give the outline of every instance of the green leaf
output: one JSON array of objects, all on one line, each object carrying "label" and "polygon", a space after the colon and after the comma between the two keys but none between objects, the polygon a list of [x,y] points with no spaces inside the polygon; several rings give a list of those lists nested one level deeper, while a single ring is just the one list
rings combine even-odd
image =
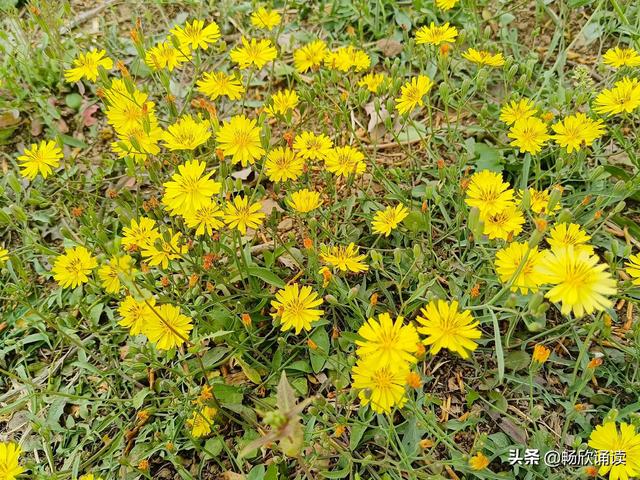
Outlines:
[{"label": "green leaf", "polygon": [[64,144],[68,145],[72,147],[80,148],[84,149],[88,148],[88,145],[84,142],[71,136],[67,135],[62,135],[60,136]]},{"label": "green leaf", "polygon": [[349,443],[349,449],[352,451],[356,450],[360,443],[364,434],[368,428],[368,424],[361,424],[359,423],[354,425],[351,429]]},{"label": "green leaf", "polygon": [[476,166],[477,171],[488,170],[499,172],[503,171],[502,163],[503,159],[501,151],[496,148],[485,143],[476,143],[474,147],[474,152],[477,157]]},{"label": "green leaf", "polygon": [[65,96],[65,104],[69,107],[75,110],[79,109],[82,103],[82,97],[80,94],[76,93],[71,93]]},{"label": "green leaf", "polygon": [[529,353],[521,350],[517,350],[508,353],[505,358],[505,366],[514,371],[517,371],[525,369],[529,366],[531,361],[531,357]]},{"label": "green leaf", "polygon": [[205,459],[215,458],[220,455],[223,450],[224,446],[224,440],[220,437],[215,437],[207,440],[204,446],[204,455]]},{"label": "green leaf", "polygon": [[309,338],[319,347],[315,350],[310,350],[310,359],[312,368],[315,374],[316,373],[320,372],[324,366],[330,349],[330,343],[329,336],[324,327],[320,327],[315,330]]},{"label": "green leaf", "polygon": [[262,267],[252,266],[248,268],[248,274],[251,276],[257,277],[269,284],[275,286],[279,288],[284,288],[285,282],[281,279],[274,273],[270,270]]},{"label": "green leaf", "polygon": [[239,364],[243,372],[252,383],[256,384],[260,384],[262,381],[261,377],[257,370],[252,367],[241,358],[239,357],[235,357],[236,362]]}]

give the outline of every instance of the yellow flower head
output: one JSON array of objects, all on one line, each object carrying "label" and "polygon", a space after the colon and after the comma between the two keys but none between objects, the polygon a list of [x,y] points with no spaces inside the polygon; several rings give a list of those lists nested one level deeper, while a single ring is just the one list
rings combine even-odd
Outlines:
[{"label": "yellow flower head", "polygon": [[[598,451],[595,458],[602,459],[603,455],[607,460],[598,462],[599,466],[598,473],[603,477],[608,474],[610,480],[624,480],[634,478],[640,476],[640,434],[633,425],[621,422],[618,429],[614,421],[608,421],[603,424],[598,426],[592,431],[588,442],[588,446]],[[625,461],[621,463],[615,461],[616,452],[622,452],[624,456]]]},{"label": "yellow flower head", "polygon": [[102,480],[102,477],[96,477],[93,473],[89,473],[81,476],[78,480]]},{"label": "yellow flower head", "polygon": [[21,474],[26,470],[19,465],[19,459],[21,452],[20,446],[14,442],[0,442],[0,476],[1,480],[14,480]]},{"label": "yellow flower head", "polygon": [[142,217],[139,221],[132,219],[129,227],[124,227],[122,243],[124,248],[128,250],[143,249],[154,243],[160,236],[159,232],[156,228],[156,224],[153,219]]},{"label": "yellow flower head", "polygon": [[[537,190],[531,187],[528,188],[530,198],[530,202],[529,207],[534,213],[552,215],[554,210],[555,211],[559,210],[561,207],[559,203],[554,206],[553,211],[549,211],[550,194],[548,190]],[[520,196],[522,196],[522,191],[519,191]]]},{"label": "yellow flower head", "polygon": [[286,89],[276,92],[271,99],[270,105],[266,106],[265,110],[270,117],[274,117],[278,114],[284,115],[291,110],[295,109],[298,103],[298,96],[295,90]]},{"label": "yellow flower head", "polygon": [[435,0],[435,3],[437,7],[443,10],[447,11],[451,9],[458,4],[459,0]]},{"label": "yellow flower head", "polygon": [[590,255],[584,251],[576,251],[573,246],[562,249],[552,250],[544,259],[540,268],[545,282],[554,285],[545,296],[553,302],[561,304],[561,312],[565,315],[573,312],[576,318],[582,317],[585,313],[589,314],[612,307],[613,302],[606,296],[616,294],[616,282],[606,270],[607,266],[603,264],[598,264],[598,256]]},{"label": "yellow flower head", "polygon": [[213,420],[218,410],[209,406],[205,406],[200,409],[193,412],[192,417],[186,422],[191,428],[191,433],[193,437],[198,438],[206,437],[211,433],[212,429]]},{"label": "yellow flower head", "polygon": [[106,292],[112,294],[116,294],[120,291],[121,285],[121,277],[131,280],[136,275],[137,271],[134,267],[135,262],[131,256],[127,255],[124,255],[119,257],[112,257],[109,263],[103,265],[98,271],[98,275],[102,281],[102,285]]},{"label": "yellow flower head", "polygon": [[164,133],[159,126],[155,116],[150,116],[145,123],[130,129],[125,133],[118,136],[118,140],[111,144],[113,151],[117,154],[119,158],[130,158],[134,160],[138,163],[142,163],[147,159],[148,155],[157,155],[160,151],[159,142],[163,137]]},{"label": "yellow flower head", "polygon": [[316,160],[323,160],[326,156],[328,151],[333,147],[333,143],[329,137],[323,134],[319,134],[317,135],[309,131],[305,131],[295,137],[293,144],[293,148],[298,151],[298,155],[305,159]]},{"label": "yellow flower head", "polygon": [[401,408],[406,403],[406,396],[405,387],[410,370],[406,363],[391,365],[383,365],[374,360],[360,359],[352,370],[352,387],[361,390],[359,397],[363,405],[370,405],[375,413],[390,413],[393,407]]},{"label": "yellow flower head", "polygon": [[359,255],[358,248],[354,243],[351,243],[347,246],[333,246],[329,247],[323,246],[321,252],[320,257],[323,262],[337,268],[341,271],[347,271],[357,273],[367,271],[369,267],[363,261],[366,257],[366,255]]},{"label": "yellow flower head", "polygon": [[608,65],[614,68],[620,68],[625,66],[632,67],[636,67],[640,66],[640,56],[637,51],[632,48],[625,48],[615,47],[608,50],[603,56],[603,62]]},{"label": "yellow flower head", "polygon": [[628,262],[625,263],[626,269],[625,267],[625,271],[632,279],[632,285],[640,285],[640,254],[639,254],[629,256]]},{"label": "yellow flower head", "polygon": [[110,58],[106,57],[106,50],[99,50],[93,49],[85,53],[80,53],[73,62],[74,67],[69,69],[65,70],[64,75],[67,82],[72,83],[77,82],[84,78],[94,82],[97,80],[99,70],[99,66],[109,71],[113,66],[113,62]]},{"label": "yellow flower head", "polygon": [[226,74],[225,72],[215,72],[211,73],[205,72],[202,77],[197,83],[198,90],[206,95],[212,100],[214,100],[221,96],[227,96],[229,99],[234,100],[240,99],[245,90],[238,76]]},{"label": "yellow flower head", "polygon": [[163,203],[167,208],[171,215],[188,215],[193,213],[198,209],[207,203],[212,196],[220,191],[221,187],[220,183],[215,181],[210,178],[213,172],[204,173],[207,164],[203,161],[191,160],[182,165],[178,166],[178,172],[173,174],[171,181],[164,183],[165,193],[163,197]]},{"label": "yellow flower head", "polygon": [[255,39],[248,40],[242,36],[242,46],[237,47],[230,52],[231,59],[234,63],[238,64],[239,68],[244,69],[248,68],[253,64],[259,69],[276,58],[277,54],[276,49],[272,46],[271,41],[266,39],[260,40]]},{"label": "yellow flower head", "polygon": [[315,191],[310,191],[307,189],[303,189],[292,193],[290,199],[287,200],[287,204],[296,211],[300,213],[306,213],[316,209],[323,204],[320,198],[320,193]]},{"label": "yellow flower head", "polygon": [[17,160],[20,164],[21,169],[21,174],[32,181],[40,172],[43,178],[47,178],[52,173],[54,168],[56,168],[60,165],[60,161],[63,157],[62,149],[57,145],[55,141],[52,140],[48,141],[42,141],[38,144],[33,144],[28,148],[25,149],[22,155],[17,157]]},{"label": "yellow flower head", "polygon": [[631,113],[640,106],[640,81],[635,78],[624,77],[622,80],[616,82],[613,88],[604,90],[595,98],[595,110],[597,113],[609,115],[624,113]]},{"label": "yellow flower head", "polygon": [[301,73],[304,73],[310,69],[315,69],[321,66],[327,55],[327,46],[325,42],[321,40],[315,40],[294,51],[293,55],[294,59],[294,65],[297,71]]},{"label": "yellow flower head", "polygon": [[62,288],[75,288],[89,281],[88,276],[97,265],[97,261],[84,246],[79,246],[72,248],[66,248],[64,254],[56,257],[52,270],[54,278]]},{"label": "yellow flower head", "polygon": [[418,316],[415,320],[423,326],[418,327],[418,332],[426,336],[422,341],[426,346],[430,346],[430,355],[436,355],[443,347],[458,354],[463,358],[469,358],[471,352],[475,350],[478,346],[475,341],[481,337],[481,333],[478,327],[478,323],[467,309],[460,311],[458,302],[454,301],[450,303],[443,300],[433,300],[425,308],[421,309],[422,316]]},{"label": "yellow flower head", "polygon": [[462,54],[462,57],[476,64],[481,65],[485,65],[496,68],[504,65],[505,61],[502,53],[492,54],[490,52],[482,50],[477,50],[470,47],[466,52]]},{"label": "yellow flower head", "polygon": [[184,115],[175,123],[169,126],[162,136],[166,147],[170,150],[193,150],[207,141],[211,136],[208,122],[204,121],[197,121],[190,115]]},{"label": "yellow flower head", "polygon": [[387,236],[408,216],[409,212],[407,208],[401,204],[399,204],[394,207],[390,205],[383,210],[376,211],[376,212],[372,221],[372,229],[373,233]]},{"label": "yellow flower head", "polygon": [[469,459],[469,466],[473,469],[471,470],[479,471],[484,469],[488,466],[490,462],[488,458],[481,452],[477,452],[474,456]]},{"label": "yellow flower head", "polygon": [[181,245],[182,232],[178,232],[174,233],[172,229],[168,229],[164,236],[152,243],[149,243],[143,247],[141,254],[147,261],[150,266],[161,265],[162,270],[168,268],[169,261],[181,258],[188,250],[188,245]]},{"label": "yellow flower head", "polygon": [[541,364],[545,363],[548,359],[551,353],[550,349],[540,344],[535,344],[532,356],[532,361]]},{"label": "yellow flower head", "polygon": [[325,155],[325,166],[328,171],[338,176],[342,176],[346,177],[352,174],[358,175],[364,172],[366,168],[366,165],[364,161],[364,154],[356,148],[349,146],[342,147],[336,147],[327,151]]},{"label": "yellow flower head", "polygon": [[438,26],[433,22],[428,26],[423,26],[417,31],[415,36],[417,44],[439,45],[443,43],[454,43],[458,33],[457,29],[453,26],[450,26],[448,21],[444,25]]},{"label": "yellow flower head", "polygon": [[9,258],[9,252],[8,250],[4,248],[0,248],[0,266],[4,265],[4,263],[6,263]]},{"label": "yellow flower head", "polygon": [[498,213],[514,203],[514,192],[508,183],[503,181],[502,174],[488,170],[484,170],[479,172],[474,173],[467,188],[465,203],[471,207],[477,207],[482,215],[488,215]]},{"label": "yellow flower head", "polygon": [[588,244],[591,237],[584,232],[579,224],[572,224],[562,223],[556,225],[550,230],[547,242],[552,250],[557,251],[572,247],[577,252],[585,252],[589,255],[593,255],[594,251],[593,247]]},{"label": "yellow flower head", "polygon": [[373,93],[377,93],[380,87],[387,78],[384,73],[370,73],[366,75],[358,82],[358,86],[362,87],[366,87],[369,91]]},{"label": "yellow flower head", "polygon": [[363,51],[350,45],[345,47],[341,47],[334,51],[327,53],[324,60],[325,65],[330,68],[338,70],[342,72],[347,72],[352,68],[358,72],[368,69],[371,63],[370,57]]},{"label": "yellow flower head", "polygon": [[226,203],[224,219],[230,229],[236,228],[241,234],[245,235],[248,227],[254,229],[258,228],[266,216],[262,211],[262,202],[256,202],[249,204],[249,197],[237,195],[232,202]]},{"label": "yellow flower head", "polygon": [[160,70],[166,68],[170,71],[172,71],[177,67],[191,59],[191,53],[187,46],[183,45],[178,49],[169,41],[159,43],[147,51],[145,58],[145,63],[153,70]]},{"label": "yellow flower head", "polygon": [[148,95],[134,87],[130,92],[125,82],[121,79],[114,79],[111,84],[110,88],[105,91],[105,102],[107,106],[105,111],[109,124],[113,126],[116,131],[119,135],[126,135],[137,129],[144,130],[145,124],[157,123],[155,112],[155,104],[148,100]]},{"label": "yellow flower head", "polygon": [[540,152],[545,143],[550,137],[547,126],[543,121],[536,117],[530,117],[519,120],[517,120],[508,133],[508,137],[512,139],[511,145],[519,148],[521,152],[527,152],[533,154]]},{"label": "yellow flower head", "polygon": [[218,205],[209,199],[192,212],[185,215],[185,222],[189,228],[195,228],[198,236],[206,234],[211,236],[214,230],[218,230],[225,225],[221,219],[224,215]]},{"label": "yellow flower head", "polygon": [[318,298],[318,294],[312,291],[311,287],[307,286],[300,286],[296,283],[291,285],[287,285],[276,293],[276,299],[271,302],[272,307],[277,311],[272,316],[280,319],[282,332],[293,328],[297,335],[303,330],[307,331],[311,330],[313,323],[320,319],[324,312],[320,309],[315,308],[322,304],[322,299]]},{"label": "yellow flower head", "polygon": [[358,335],[364,340],[356,340],[357,348],[356,352],[360,358],[364,358],[384,366],[406,363],[412,364],[417,362],[416,354],[420,339],[414,326],[409,323],[405,324],[403,316],[398,316],[394,321],[388,313],[383,313],[378,316],[378,321],[371,317],[358,329]]},{"label": "yellow flower head", "polygon": [[129,295],[119,304],[118,312],[122,318],[119,323],[122,326],[130,329],[130,335],[134,336],[143,332],[145,325],[149,322],[149,318],[154,315],[153,310],[155,306],[155,299],[151,298],[139,301]]},{"label": "yellow flower head", "polygon": [[265,152],[261,145],[260,130],[255,119],[249,119],[243,115],[232,116],[229,122],[225,122],[215,136],[220,148],[225,156],[231,156],[232,163],[239,163],[243,166],[254,163],[256,159],[259,159]]},{"label": "yellow flower head", "polygon": [[430,90],[434,84],[428,76],[420,75],[411,79],[401,87],[401,94],[399,98],[395,99],[397,109],[400,114],[404,114],[410,112],[418,106],[423,106],[423,98]]},{"label": "yellow flower head", "polygon": [[282,182],[290,179],[293,180],[297,178],[302,174],[304,167],[304,160],[300,157],[292,150],[288,148],[278,147],[269,152],[264,167],[266,176],[273,182]]},{"label": "yellow flower head", "polygon": [[252,13],[251,17],[251,21],[252,25],[258,28],[269,30],[271,30],[275,27],[280,24],[281,20],[281,16],[277,11],[273,10],[266,10],[263,6],[256,11]]},{"label": "yellow flower head", "polygon": [[205,27],[203,20],[194,20],[191,23],[187,21],[183,27],[174,27],[170,32],[177,38],[182,50],[190,50],[195,50],[199,48],[207,50],[209,44],[215,43],[221,36],[219,27],[214,21]]},{"label": "yellow flower head", "polygon": [[181,345],[185,342],[189,340],[189,335],[193,327],[191,318],[181,313],[179,307],[168,304],[163,304],[156,308],[143,327],[143,334],[152,342],[156,344],[156,348],[160,350],[168,350]]},{"label": "yellow flower head", "polygon": [[536,247],[530,248],[526,242],[513,242],[506,247],[496,252],[495,269],[501,281],[506,284],[511,282],[511,291],[515,292],[519,289],[522,294],[537,291],[539,286],[544,283],[544,279],[539,270],[541,263],[546,255],[546,251],[539,251]]},{"label": "yellow flower head", "polygon": [[568,153],[579,150],[584,143],[587,146],[591,145],[593,141],[600,137],[604,134],[605,130],[602,120],[593,120],[589,118],[583,113],[578,113],[568,116],[551,126],[556,134],[552,136],[558,144],[566,149]]},{"label": "yellow flower head", "polygon": [[501,108],[500,119],[508,125],[512,125],[519,120],[524,120],[533,116],[537,113],[537,109],[533,101],[525,98],[516,101],[512,101]]},{"label": "yellow flower head", "polygon": [[508,240],[512,237],[519,234],[522,230],[522,226],[525,222],[523,214],[515,205],[510,205],[502,210],[492,214],[481,215],[484,225],[484,229],[483,233],[491,239],[499,239]]}]

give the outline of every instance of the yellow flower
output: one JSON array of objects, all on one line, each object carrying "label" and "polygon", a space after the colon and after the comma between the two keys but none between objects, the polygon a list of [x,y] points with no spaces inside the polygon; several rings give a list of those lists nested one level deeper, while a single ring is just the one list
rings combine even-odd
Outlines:
[{"label": "yellow flower", "polygon": [[565,117],[562,121],[555,123],[552,128],[556,134],[552,136],[560,146],[565,147],[568,153],[580,150],[583,143],[587,146],[591,145],[593,141],[602,136],[605,131],[602,120],[595,121],[589,118],[583,113],[578,113]]},{"label": "yellow flower", "polygon": [[497,213],[512,205],[514,200],[513,195],[514,193],[509,184],[503,181],[502,174],[488,170],[484,170],[479,172],[474,173],[467,188],[465,203],[471,207],[477,207],[482,215],[488,215]]},{"label": "yellow flower", "polygon": [[210,434],[212,430],[211,427],[215,416],[218,411],[214,408],[209,406],[205,406],[201,409],[193,412],[192,417],[186,422],[191,428],[191,433],[193,437],[198,438],[205,437]]},{"label": "yellow flower", "polygon": [[102,480],[102,477],[96,477],[93,473],[89,473],[81,476],[78,480]]},{"label": "yellow flower", "polygon": [[614,304],[606,296],[616,294],[616,282],[606,270],[606,264],[598,264],[598,257],[582,251],[576,251],[571,245],[566,248],[553,250],[544,258],[541,267],[541,272],[546,283],[555,285],[544,295],[553,302],[561,304],[561,313],[567,316],[572,310],[576,318],[581,318],[585,313],[589,314],[609,308]]},{"label": "yellow flower", "polygon": [[254,163],[256,159],[260,158],[265,152],[261,145],[260,130],[255,119],[249,119],[243,115],[238,115],[231,118],[229,122],[225,122],[216,135],[216,140],[225,156],[232,156],[232,163],[239,163],[243,166]]},{"label": "yellow flower", "polygon": [[269,152],[264,167],[265,175],[273,182],[282,182],[289,179],[293,180],[297,178],[302,174],[304,167],[304,161],[291,149],[281,147],[277,147]]},{"label": "yellow flower", "polygon": [[441,26],[436,26],[433,21],[429,26],[423,26],[417,31],[415,36],[417,44],[422,44],[439,45],[443,43],[454,43],[458,33],[457,29],[453,26],[450,26],[449,22],[447,22]]},{"label": "yellow flower", "polygon": [[271,302],[272,307],[276,309],[272,316],[280,319],[282,332],[293,328],[297,335],[303,330],[307,331],[311,330],[313,323],[320,319],[324,312],[320,309],[315,308],[322,304],[322,299],[318,298],[318,294],[312,291],[311,287],[307,286],[300,286],[296,283],[291,285],[287,285],[276,293],[276,299]]},{"label": "yellow flower", "polygon": [[364,340],[356,340],[357,348],[356,352],[358,356],[384,366],[396,365],[404,363],[412,364],[417,362],[416,353],[420,339],[414,326],[410,323],[405,324],[403,316],[398,316],[394,322],[389,313],[383,313],[378,316],[378,321],[371,317],[358,329],[358,335]]},{"label": "yellow flower", "polygon": [[199,207],[192,212],[185,215],[185,222],[189,228],[196,228],[196,235],[200,236],[205,234],[212,235],[214,230],[220,229],[225,224],[218,218],[222,218],[224,215],[218,205],[210,200],[207,200]]},{"label": "yellow flower", "polygon": [[545,143],[550,137],[547,126],[543,121],[536,117],[530,117],[519,120],[517,120],[508,133],[508,137],[512,139],[511,145],[519,148],[521,152],[527,152],[533,154],[540,152]]},{"label": "yellow flower", "polygon": [[253,64],[259,69],[276,58],[277,52],[268,39],[261,40],[251,39],[250,41],[242,36],[242,47],[238,46],[230,52],[231,59],[234,63],[238,64],[239,68],[244,69],[248,68]]},{"label": "yellow flower", "polygon": [[156,300],[152,298],[140,301],[129,295],[119,305],[118,312],[122,318],[119,323],[119,325],[130,329],[130,335],[134,336],[143,332],[145,326],[149,321],[150,317],[154,315],[153,310]]},{"label": "yellow flower", "polygon": [[624,77],[623,79],[615,83],[613,88],[604,90],[595,98],[595,112],[608,115],[623,113],[631,113],[640,106],[640,81],[635,78]]},{"label": "yellow flower", "polygon": [[437,7],[443,10],[447,11],[453,8],[460,1],[458,0],[435,0],[435,3]]},{"label": "yellow flower", "polygon": [[500,119],[508,125],[513,125],[516,121],[528,119],[533,116],[538,112],[533,101],[524,98],[517,101],[512,101],[501,108]]},{"label": "yellow flower", "polygon": [[293,55],[294,59],[294,65],[297,71],[301,73],[304,73],[310,69],[314,69],[321,66],[327,54],[327,46],[325,42],[321,40],[315,40],[294,51]]},{"label": "yellow flower", "polygon": [[307,213],[317,208],[322,205],[319,192],[311,191],[307,189],[303,189],[292,193],[290,199],[286,200],[288,205],[299,213]]},{"label": "yellow flower", "polygon": [[0,248],[0,266],[4,265],[9,258],[9,254],[8,250],[4,248]]},{"label": "yellow flower", "polygon": [[333,147],[333,143],[329,137],[323,134],[319,134],[317,135],[309,131],[305,131],[295,137],[293,144],[294,149],[298,150],[298,155],[305,159],[318,160],[323,160],[326,156],[328,151]]},{"label": "yellow flower", "polygon": [[193,150],[208,140],[211,135],[209,128],[208,122],[204,121],[197,122],[191,115],[184,115],[175,123],[169,126],[162,136],[166,147],[170,150]]},{"label": "yellow flower", "polygon": [[3,480],[14,480],[21,474],[26,470],[19,465],[19,459],[21,452],[20,446],[14,442],[0,442],[0,478]]},{"label": "yellow flower", "polygon": [[513,242],[506,247],[498,251],[497,250],[495,263],[496,271],[502,283],[507,283],[512,282],[511,291],[514,292],[519,289],[522,294],[526,294],[530,291],[535,293],[544,280],[538,268],[546,255],[546,251],[539,251],[537,247],[530,248],[527,243]]},{"label": "yellow flower", "polygon": [[360,359],[352,370],[352,387],[360,390],[359,397],[363,405],[370,405],[375,413],[390,413],[393,407],[401,408],[406,402],[405,386],[410,369],[406,363],[391,365],[383,365],[374,360]]},{"label": "yellow flower", "polygon": [[532,361],[541,365],[547,361],[549,356],[551,352],[548,348],[540,344],[535,344],[534,349],[532,357]]},{"label": "yellow flower", "polygon": [[30,148],[26,148],[21,156],[17,156],[17,160],[20,164],[21,174],[32,181],[40,172],[43,178],[47,178],[53,171],[53,169],[58,167],[63,156],[62,149],[58,147],[55,141],[51,140],[49,141],[42,141],[38,144],[31,144]]},{"label": "yellow flower", "polygon": [[632,279],[632,285],[640,285],[640,253],[635,255],[631,255],[625,265],[626,266],[625,271]]},{"label": "yellow flower", "polygon": [[262,202],[256,202],[249,204],[248,197],[238,195],[234,197],[233,201],[226,203],[224,219],[230,229],[236,228],[242,235],[246,234],[247,228],[255,229],[259,227],[266,215],[261,212],[262,206]]},{"label": "yellow flower", "polygon": [[80,246],[72,248],[66,248],[64,254],[56,257],[52,270],[55,280],[59,283],[62,288],[74,288],[89,281],[88,276],[97,265],[97,261],[84,246]]},{"label": "yellow flower", "polygon": [[364,172],[366,168],[366,165],[364,161],[364,154],[357,149],[350,146],[345,146],[343,147],[336,147],[327,151],[325,155],[325,166],[328,171],[338,176],[348,176],[352,174],[358,175]]},{"label": "yellow flower", "polygon": [[471,352],[475,350],[478,346],[475,340],[481,338],[481,333],[478,327],[478,323],[468,310],[459,311],[459,304],[456,300],[450,303],[443,300],[433,300],[426,307],[421,309],[422,316],[418,316],[415,320],[423,326],[418,327],[418,332],[426,336],[422,341],[426,346],[430,346],[430,355],[436,355],[443,347],[458,354],[463,358],[469,358]]},{"label": "yellow flower", "polygon": [[298,103],[298,94],[293,90],[287,89],[276,92],[271,99],[271,104],[265,107],[265,110],[270,117],[274,117],[278,114],[284,115],[289,111],[295,109]]},{"label": "yellow flower", "polygon": [[434,84],[428,76],[420,75],[411,79],[401,87],[401,94],[399,98],[395,99],[396,107],[400,114],[404,114],[410,112],[418,106],[423,106],[423,98],[430,90]]},{"label": "yellow flower", "polygon": [[85,53],[80,53],[73,62],[74,68],[72,68],[65,70],[64,75],[67,82],[72,83],[80,81],[82,78],[86,78],[91,81],[95,82],[98,76],[99,66],[109,71],[113,66],[113,62],[110,58],[106,57],[106,50],[99,50],[93,49]]},{"label": "yellow flower", "polygon": [[345,47],[341,47],[334,51],[327,53],[324,60],[325,65],[330,68],[345,72],[349,71],[352,68],[358,72],[368,69],[371,63],[370,58],[365,52],[350,45]]},{"label": "yellow flower", "polygon": [[342,246],[322,247],[320,257],[323,262],[337,268],[342,271],[347,271],[357,273],[367,271],[369,267],[363,261],[366,257],[366,255],[359,255],[358,248],[354,243],[350,243],[347,247]]},{"label": "yellow flower", "polygon": [[583,251],[589,255],[593,255],[594,251],[593,247],[588,244],[591,237],[584,232],[578,224],[572,224],[562,223],[556,225],[550,230],[547,242],[552,250],[557,251],[572,247],[576,253]]},{"label": "yellow flower", "polygon": [[[599,466],[598,473],[602,476],[608,474],[610,480],[625,480],[640,476],[640,434],[633,425],[622,422],[621,421],[619,431],[615,421],[608,421],[601,425],[597,426],[591,433],[588,443],[588,446],[598,451],[595,458],[600,459],[605,455],[606,461],[595,462]],[[621,452],[624,456],[624,461],[618,465],[615,460],[616,452]]]},{"label": "yellow flower", "polygon": [[191,318],[181,313],[180,308],[169,304],[163,304],[156,308],[153,314],[144,325],[143,330],[143,334],[152,342],[156,344],[156,348],[160,350],[167,350],[181,345],[189,339],[189,334],[193,327]]},{"label": "yellow flower", "polygon": [[373,93],[377,93],[379,89],[382,84],[386,79],[386,75],[383,73],[369,73],[362,78],[358,83],[358,86],[362,87],[366,87],[369,91]]},{"label": "yellow flower", "polygon": [[117,154],[119,158],[131,158],[140,164],[145,161],[149,155],[157,155],[160,151],[159,143],[164,134],[155,117],[150,117],[145,125],[141,124],[137,128],[132,128],[124,134],[119,135],[118,140],[111,144],[113,151]]},{"label": "yellow flower", "polygon": [[176,37],[181,48],[184,46],[186,50],[190,49],[195,50],[199,48],[206,50],[208,49],[208,44],[213,44],[221,37],[220,30],[217,24],[213,22],[204,27],[204,21],[200,20],[194,20],[190,23],[186,22],[184,27],[174,27],[170,32]]},{"label": "yellow flower", "polygon": [[620,68],[624,66],[632,67],[636,67],[640,66],[640,56],[637,51],[632,48],[625,48],[615,47],[608,50],[603,56],[603,62],[608,65],[614,68]]},{"label": "yellow flower", "polygon": [[212,196],[220,191],[221,187],[220,183],[215,181],[210,178],[213,172],[204,173],[207,164],[203,161],[191,160],[182,165],[178,166],[178,173],[173,173],[171,181],[164,183],[165,192],[162,201],[171,215],[188,215],[205,205]]},{"label": "yellow flower", "polygon": [[137,129],[142,129],[145,122],[158,124],[155,114],[155,104],[148,100],[148,95],[133,86],[130,92],[126,83],[121,79],[113,79],[110,88],[105,91],[104,97],[106,105],[105,113],[109,124],[113,126],[118,134],[125,135],[131,131]]},{"label": "yellow flower", "polygon": [[180,49],[176,48],[171,42],[166,41],[157,44],[157,45],[147,51],[145,58],[145,62],[152,70],[160,70],[166,68],[170,71],[191,59],[191,53],[186,45],[180,47]]},{"label": "yellow flower", "polygon": [[116,294],[120,291],[121,285],[121,274],[124,278],[133,279],[137,272],[137,270],[133,267],[134,261],[132,257],[128,255],[117,257],[112,257],[108,264],[104,264],[98,271],[98,275],[102,282],[103,287],[107,293]]},{"label": "yellow flower", "polygon": [[482,50],[477,50],[473,48],[469,48],[466,52],[462,54],[462,57],[470,61],[479,65],[486,65],[492,67],[500,67],[504,65],[505,61],[502,53],[492,54],[490,52]]},{"label": "yellow flower", "polygon": [[198,90],[206,95],[213,100],[221,96],[227,96],[229,99],[234,100],[240,99],[245,90],[241,83],[240,78],[234,75],[229,75],[224,72],[215,72],[211,73],[205,72],[202,78],[197,83]]},{"label": "yellow flower", "polygon": [[492,214],[481,215],[484,225],[484,234],[488,235],[489,239],[501,239],[506,240],[520,233],[525,220],[522,212],[514,205],[510,205],[502,210]]},{"label": "yellow flower", "polygon": [[127,250],[142,249],[146,248],[151,245],[160,237],[155,221],[149,218],[143,217],[138,221],[132,218],[129,228],[124,226],[122,244]]},{"label": "yellow flower", "polygon": [[469,465],[473,471],[477,471],[485,469],[490,463],[489,459],[481,452],[477,452],[475,456],[474,456],[469,459]]},{"label": "yellow flower", "polygon": [[[549,211],[550,194],[548,190],[537,190],[531,187],[528,188],[529,193],[530,201],[529,207],[534,213],[552,215],[554,213]],[[554,206],[553,211],[557,211],[561,208],[559,203]],[[522,191],[519,191],[520,196],[522,196]]]},{"label": "yellow flower", "polygon": [[262,29],[271,30],[275,27],[280,24],[281,20],[281,16],[277,11],[273,10],[267,10],[263,7],[252,13],[251,18],[251,22],[253,26],[257,27]]},{"label": "yellow flower", "polygon": [[373,233],[387,236],[408,216],[409,212],[407,208],[401,204],[399,204],[394,207],[389,206],[382,210],[376,211],[376,212],[372,221],[372,229]]},{"label": "yellow flower", "polygon": [[145,245],[141,253],[143,257],[148,259],[148,264],[151,266],[161,265],[162,269],[166,269],[169,265],[169,261],[180,258],[189,248],[185,245],[180,245],[180,241],[182,236],[181,232],[174,233],[172,229],[168,229],[165,235],[168,240],[162,237],[154,243]]}]

